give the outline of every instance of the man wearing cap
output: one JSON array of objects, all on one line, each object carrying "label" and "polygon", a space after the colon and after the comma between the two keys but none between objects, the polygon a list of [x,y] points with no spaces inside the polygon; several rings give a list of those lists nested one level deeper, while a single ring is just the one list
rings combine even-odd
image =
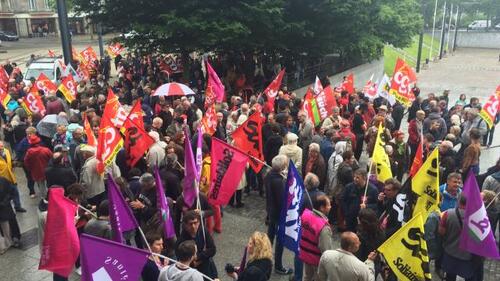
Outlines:
[{"label": "man wearing cap", "polygon": [[41,139],[35,134],[29,135],[28,140],[30,147],[27,151],[24,158],[24,164],[27,170],[29,170],[32,178],[35,182],[35,184],[38,188],[39,195],[43,198],[45,198],[47,194],[46,179],[45,174],[45,170],[52,155],[52,151],[48,148],[41,144]]},{"label": "man wearing cap", "polygon": [[[88,203],[92,205],[98,206],[101,201],[105,199],[105,191],[104,178],[97,170],[97,164],[98,162],[95,156],[96,148],[88,145],[85,145],[79,149],[85,160],[85,162],[81,170],[80,177],[80,183],[84,186],[85,192],[84,196]],[[113,161],[112,165],[106,169],[105,173],[110,172],[114,178],[120,177],[121,175],[120,171],[114,161]]]}]

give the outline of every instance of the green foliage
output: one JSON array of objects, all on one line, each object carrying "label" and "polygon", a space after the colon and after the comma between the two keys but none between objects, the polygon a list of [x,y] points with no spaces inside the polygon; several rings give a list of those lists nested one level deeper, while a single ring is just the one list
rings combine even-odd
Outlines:
[{"label": "green foliage", "polygon": [[76,10],[88,13],[94,22],[102,22],[107,26],[123,32],[136,31],[139,35],[125,41],[128,46],[135,46],[148,51],[179,52],[184,53],[195,51],[229,52],[233,51],[252,52],[261,52],[291,57],[305,54],[311,58],[338,52],[344,60],[377,58],[381,55],[385,42],[401,47],[411,44],[411,39],[423,25],[417,0],[304,0],[186,0],[182,1],[172,0],[155,1],[141,0],[74,0]]}]

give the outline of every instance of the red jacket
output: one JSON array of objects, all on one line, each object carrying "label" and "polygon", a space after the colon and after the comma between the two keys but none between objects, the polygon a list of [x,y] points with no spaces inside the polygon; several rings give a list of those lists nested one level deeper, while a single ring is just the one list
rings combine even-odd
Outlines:
[{"label": "red jacket", "polygon": [[408,129],[409,135],[408,143],[414,145],[419,144],[420,142],[420,133],[417,125],[417,121],[418,120],[414,119],[410,121]]},{"label": "red jacket", "polygon": [[45,170],[48,164],[48,163],[52,156],[52,151],[48,148],[39,144],[31,146],[26,152],[24,160],[24,164],[29,172],[31,176],[34,181],[41,181],[45,180]]}]

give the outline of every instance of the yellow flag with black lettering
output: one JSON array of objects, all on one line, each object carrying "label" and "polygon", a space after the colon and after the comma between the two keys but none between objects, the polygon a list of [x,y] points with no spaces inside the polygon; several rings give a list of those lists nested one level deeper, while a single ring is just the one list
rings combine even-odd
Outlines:
[{"label": "yellow flag with black lettering", "polygon": [[392,178],[392,174],[390,162],[389,157],[385,151],[385,147],[386,143],[381,137],[383,130],[380,123],[378,130],[372,158],[373,162],[376,166],[376,170],[377,180],[384,183],[386,179]]},{"label": "yellow flag with black lettering", "polygon": [[421,211],[423,220],[426,221],[428,214],[432,211],[439,209],[439,152],[437,147],[429,156],[412,179],[412,189],[418,196],[413,212],[413,217]]},{"label": "yellow flag with black lettering", "polygon": [[431,280],[431,276],[429,266],[429,260],[426,242],[424,238],[424,232],[422,215],[420,213],[415,216],[396,232],[379,247],[378,250],[384,257],[386,261],[399,280],[406,281],[427,280]]}]

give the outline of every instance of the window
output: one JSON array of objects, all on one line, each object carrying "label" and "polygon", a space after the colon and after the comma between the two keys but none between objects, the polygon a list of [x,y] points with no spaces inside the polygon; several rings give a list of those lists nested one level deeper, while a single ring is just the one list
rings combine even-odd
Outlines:
[{"label": "window", "polygon": [[29,0],[29,9],[32,10],[36,10],[36,0]]}]

